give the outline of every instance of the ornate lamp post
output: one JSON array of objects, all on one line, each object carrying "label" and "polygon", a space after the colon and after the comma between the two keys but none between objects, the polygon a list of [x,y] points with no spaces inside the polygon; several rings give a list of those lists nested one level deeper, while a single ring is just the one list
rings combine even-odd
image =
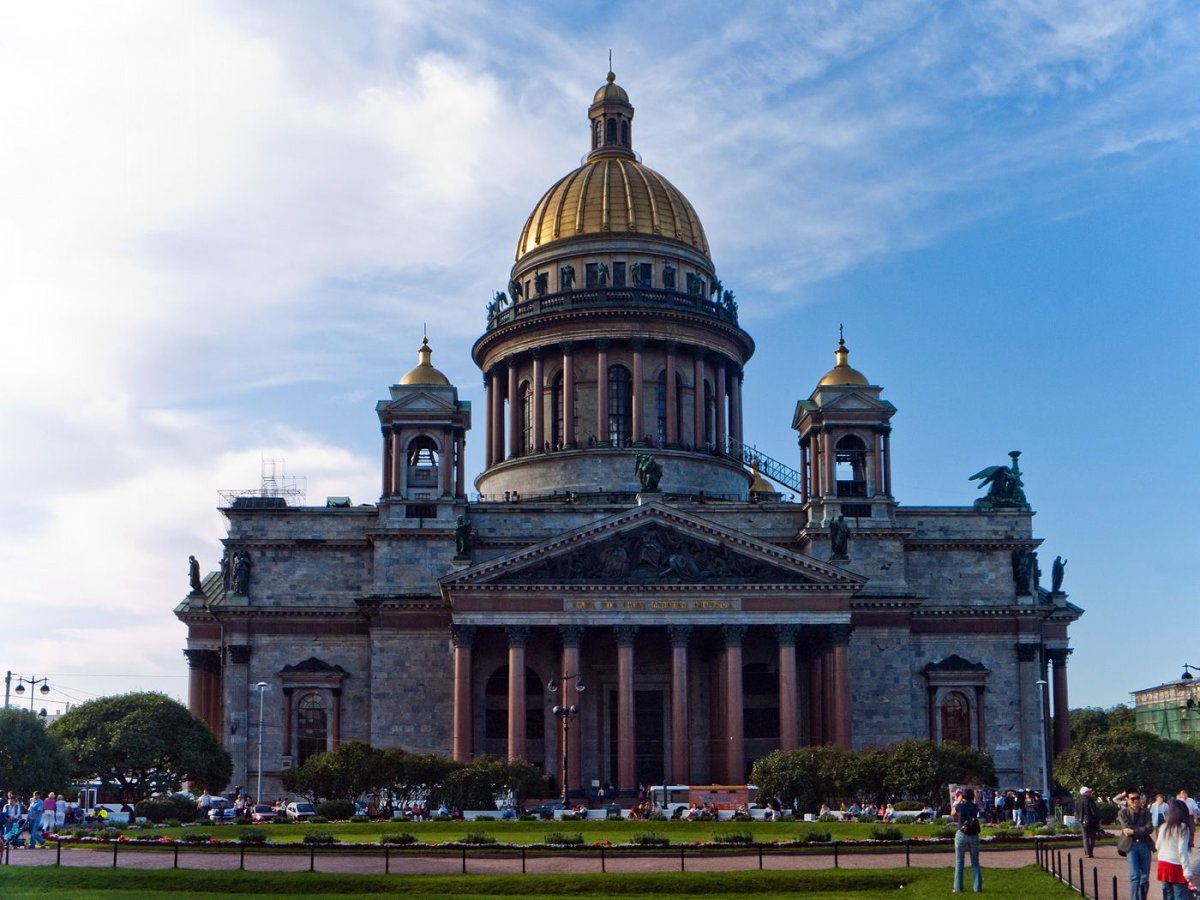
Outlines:
[{"label": "ornate lamp post", "polygon": [[[569,737],[571,721],[579,716],[580,710],[578,704],[561,705],[557,704],[552,707],[552,712],[562,723],[563,746],[562,765],[562,787],[561,800],[565,809],[568,803],[569,765]],[[580,673],[563,674],[559,680],[551,679],[547,685],[548,691],[555,694],[565,693],[572,682],[576,692],[583,692],[586,688]]]},{"label": "ornate lamp post", "polygon": [[[30,685],[30,712],[34,711],[35,696],[32,688],[41,683],[40,693],[44,696],[50,693],[47,677],[39,678],[18,676],[14,692],[18,695],[24,695],[26,683]],[[5,680],[6,693],[5,698],[5,708],[9,707],[9,696],[8,692],[14,674],[8,670]]]}]

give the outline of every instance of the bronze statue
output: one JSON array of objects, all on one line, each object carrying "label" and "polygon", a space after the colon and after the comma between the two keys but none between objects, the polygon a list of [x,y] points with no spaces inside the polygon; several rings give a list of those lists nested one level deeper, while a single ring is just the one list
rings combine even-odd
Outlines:
[{"label": "bronze statue", "polygon": [[568,291],[573,289],[575,274],[574,266],[567,265],[560,268],[560,290]]},{"label": "bronze statue", "polygon": [[548,289],[548,273],[542,272],[536,274],[534,279],[535,283],[535,291],[538,296],[544,295]]},{"label": "bronze statue", "polygon": [[1012,560],[1013,574],[1017,596],[1029,596],[1032,592],[1031,584],[1034,572],[1035,560],[1034,554],[1029,551],[1012,551]]},{"label": "bronze statue", "polygon": [[849,560],[848,552],[850,537],[850,528],[844,516],[840,515],[831,523],[830,529],[831,551],[831,560]]},{"label": "bronze statue", "polygon": [[606,263],[600,263],[598,266],[598,282],[600,287],[607,287],[609,282],[609,269]]},{"label": "bronze statue", "polygon": [[988,486],[988,492],[984,497],[976,499],[974,506],[978,509],[1011,508],[1027,508],[1028,504],[1024,491],[1018,461],[1021,451],[1012,451],[1008,454],[1012,460],[1012,466],[990,466],[971,476],[968,480],[980,480],[980,487]]},{"label": "bronze statue", "polygon": [[1051,593],[1060,593],[1061,591],[1067,561],[1060,556],[1057,556],[1052,564],[1051,579]]},{"label": "bronze statue", "polygon": [[198,561],[193,554],[189,558],[189,577],[191,592],[197,594],[202,593],[202,587],[200,570]]},{"label": "bronze statue", "polygon": [[251,560],[248,552],[239,551],[234,554],[233,569],[234,593],[247,596],[251,572]]},{"label": "bronze statue", "polygon": [[232,561],[230,552],[227,547],[223,552],[220,562],[220,572],[223,588],[226,593],[230,591],[232,575]]},{"label": "bronze statue", "polygon": [[522,288],[521,284],[518,280],[514,279],[509,282],[508,292],[512,303],[518,303],[522,296]]},{"label": "bronze statue", "polygon": [[635,469],[643,493],[658,492],[663,471],[661,466],[650,453],[639,453],[636,458]]},{"label": "bronze statue", "polygon": [[462,515],[458,515],[455,526],[455,536],[456,556],[462,558],[468,557],[471,551],[473,527],[467,519]]}]

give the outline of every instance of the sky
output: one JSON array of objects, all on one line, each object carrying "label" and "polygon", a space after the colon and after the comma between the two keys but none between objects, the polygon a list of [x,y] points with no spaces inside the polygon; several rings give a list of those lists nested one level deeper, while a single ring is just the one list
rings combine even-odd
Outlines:
[{"label": "sky", "polygon": [[[737,295],[742,325],[758,342],[744,379],[746,441],[787,464],[799,463],[791,412],[831,364],[841,323],[851,359],[895,406],[893,491],[903,505],[969,505],[979,493],[967,477],[1018,448],[1045,571],[1056,554],[1068,559],[1064,588],[1086,613],[1071,631],[1071,706],[1112,706],[1200,661],[1190,644],[1197,598],[1197,332],[1200,327],[1200,12],[1190,0],[749,3],[637,2],[46,2],[9,5],[0,32],[0,436],[0,671],[49,680],[33,704],[52,713],[95,696],[141,688],[186,697],[185,630],[171,612],[187,592],[187,555],[215,569],[225,524],[217,491],[258,487],[263,459],[286,460],[286,474],[304,476],[311,505],[336,494],[371,503],[380,488],[376,400],[412,365],[426,326],[437,365],[479,409],[483,382],[468,356],[492,294],[506,286],[520,229],[537,199],[588,150],[587,106],[612,62],[636,109],[634,149],[690,198],[706,228],[719,278]],[[482,424],[468,435],[468,477],[482,470]]]}]

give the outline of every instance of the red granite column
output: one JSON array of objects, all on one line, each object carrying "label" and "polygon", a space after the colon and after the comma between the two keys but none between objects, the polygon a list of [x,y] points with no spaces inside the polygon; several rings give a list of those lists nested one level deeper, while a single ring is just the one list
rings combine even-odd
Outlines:
[{"label": "red granite column", "polygon": [[391,461],[392,455],[392,448],[390,438],[390,429],[385,425],[381,428],[382,436],[382,490],[381,497],[389,497],[393,494]]},{"label": "red granite column", "polygon": [[1054,758],[1071,747],[1069,716],[1067,670],[1067,657],[1072,651],[1066,648],[1059,648],[1046,651],[1052,665],[1053,683],[1053,753]]},{"label": "red granite column", "polygon": [[822,471],[821,461],[822,457],[821,448],[821,438],[817,429],[810,430],[809,442],[810,446],[811,496],[819,499],[823,494]]},{"label": "red granite column", "polygon": [[704,435],[704,362],[703,351],[697,350],[694,357],[694,384],[693,413],[694,421],[692,446],[697,449],[702,448],[705,442]]},{"label": "red granite column", "polygon": [[465,435],[460,434],[455,437],[455,445],[456,449],[454,462],[455,466],[455,497],[462,500],[465,496]]},{"label": "red granite column", "polygon": [[673,784],[691,784],[690,755],[690,742],[688,736],[688,646],[691,628],[685,625],[676,625],[668,628],[672,651],[671,714],[671,738],[672,744],[670,777]]},{"label": "red granite column", "polygon": [[730,414],[729,432],[731,437],[737,440],[740,446],[743,438],[741,415],[741,390],[742,376],[741,372],[735,372],[732,377],[729,392]]},{"label": "red granite column", "polygon": [[439,459],[440,490],[443,497],[451,496],[452,479],[451,474],[451,466],[453,455],[452,449],[453,439],[450,430],[445,430],[442,436],[442,444]]},{"label": "red granite column", "polygon": [[[584,796],[582,789],[582,775],[583,717],[581,714],[570,726],[572,733],[568,748],[568,796]],[[577,675],[581,674],[580,645],[584,629],[579,626],[564,626],[559,628],[563,640],[562,657],[562,675]],[[577,693],[578,679],[563,682],[562,693],[562,703],[568,707],[572,702],[567,698],[572,694]],[[561,745],[557,758],[561,760],[563,756]],[[563,730],[559,728],[559,740]]]},{"label": "red granite column", "polygon": [[647,430],[644,423],[643,351],[644,345],[644,340],[635,338],[632,342],[632,381],[631,412],[632,416],[631,433],[632,441],[636,443],[644,437]]},{"label": "red granite column", "polygon": [[780,749],[786,750],[796,749],[799,745],[799,720],[796,641],[800,626],[787,624],[775,626],[778,639],[779,662],[778,667],[780,723]]},{"label": "red granite column", "polygon": [[207,687],[205,675],[205,663],[201,654],[212,652],[188,648],[183,651],[187,662],[189,671],[188,682],[188,710],[196,717],[206,719],[205,691]]},{"label": "red granite column", "polygon": [[725,778],[727,784],[740,784],[745,782],[744,722],[743,715],[742,641],[746,630],[744,626],[724,626],[722,631],[725,642],[725,669],[726,711],[725,734],[727,745]]},{"label": "red granite column", "polygon": [[809,500],[811,474],[809,441],[802,441],[800,445],[801,457],[801,499],[804,504]]},{"label": "red granite column", "polygon": [[509,408],[508,413],[508,428],[509,432],[508,447],[508,458],[515,458],[521,456],[523,452],[521,445],[522,431],[520,419],[521,415],[522,399],[520,395],[518,383],[518,367],[515,357],[510,357],[508,361],[508,385],[507,392]]},{"label": "red granite column", "polygon": [[824,690],[825,686],[823,661],[824,657],[823,643],[814,635],[810,635],[806,643],[809,671],[809,744],[817,746],[823,745],[826,740],[824,728]]},{"label": "red granite column", "polygon": [[834,703],[833,730],[834,744],[847,750],[852,748],[852,715],[848,651],[851,629],[850,625],[836,625],[831,627],[832,653],[832,680],[831,693]]},{"label": "red granite column", "polygon": [[506,631],[509,644],[508,662],[509,666],[508,691],[508,742],[507,755],[509,759],[524,759],[526,751],[526,718],[525,693],[526,689],[525,670],[525,650],[529,629],[521,626],[507,626]]},{"label": "red granite column", "polygon": [[453,724],[452,753],[455,761],[468,762],[473,756],[473,714],[472,659],[474,631],[472,626],[459,625],[453,628],[454,649]]},{"label": "red granite column", "polygon": [[494,383],[492,409],[491,409],[493,441],[493,463],[497,464],[504,461],[505,457],[504,391],[501,385],[498,365],[493,378]]},{"label": "red granite column", "polygon": [[873,495],[879,495],[883,493],[883,438],[882,434],[876,433],[872,435],[873,449],[873,455],[875,459],[873,485]]},{"label": "red granite column", "polygon": [[718,451],[724,451],[726,447],[727,427],[726,405],[727,399],[727,373],[724,360],[718,359],[715,365],[715,427],[714,442]]},{"label": "red granite column", "polygon": [[890,428],[883,433],[883,450],[884,458],[883,462],[884,484],[884,494],[890,498],[892,494],[891,485],[890,456]]},{"label": "red granite column", "polygon": [[490,468],[494,462],[494,415],[493,411],[496,392],[494,370],[490,370],[484,376],[485,398],[484,411],[485,439],[485,468]]},{"label": "red granite column", "polygon": [[563,342],[563,432],[561,439],[564,448],[572,448],[576,446],[575,420],[575,381],[573,365],[573,342]]},{"label": "red granite column", "polygon": [[634,646],[637,630],[637,626],[616,626],[616,634],[618,654],[617,664],[618,698],[617,729],[618,760],[617,771],[619,793],[626,795],[636,792],[634,690]]},{"label": "red granite column", "polygon": [[608,355],[607,351],[609,344],[608,339],[597,339],[596,344],[596,417],[594,427],[595,441],[600,444],[607,444],[610,438],[608,424]]},{"label": "red granite column", "polygon": [[399,434],[393,426],[393,431],[390,437],[391,445],[392,479],[392,495],[402,495],[405,491],[406,483],[406,458]]},{"label": "red granite column", "polygon": [[542,353],[539,349],[533,352],[532,372],[533,452],[540,452],[544,451],[545,437],[544,392],[544,379]]},{"label": "red granite column", "polygon": [[676,368],[676,354],[677,344],[673,342],[667,342],[665,350],[665,369],[664,378],[665,382],[666,416],[665,438],[667,446],[675,446],[679,441],[679,429],[681,424],[678,420],[677,413],[678,406]]}]

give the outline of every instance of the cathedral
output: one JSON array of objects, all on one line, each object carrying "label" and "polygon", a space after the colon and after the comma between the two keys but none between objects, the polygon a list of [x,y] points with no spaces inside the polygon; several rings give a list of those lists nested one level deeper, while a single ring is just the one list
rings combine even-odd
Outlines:
[{"label": "cathedral", "polygon": [[[969,507],[904,506],[892,477],[891,421],[896,409],[838,340],[831,369],[813,364],[813,389],[795,404],[796,454],[788,461],[768,458],[744,443],[743,378],[756,346],[739,322],[737,301],[722,285],[693,203],[634,151],[634,107],[610,71],[588,108],[587,158],[538,198],[520,231],[507,289],[492,299],[471,353],[485,380],[484,408],[475,410],[436,366],[429,341],[376,408],[381,430],[381,492],[375,503],[291,506],[280,496],[238,497],[221,510],[229,524],[220,571],[193,577],[193,589],[174,611],[186,629],[190,709],[209,724],[234,757],[234,782],[277,794],[281,771],[348,740],[469,759],[484,754],[528,759],[545,773],[547,794],[586,794],[599,783],[631,798],[640,784],[744,784],[753,762],[775,749],[827,744],[862,750],[920,736],[990,751],[1003,786],[1044,783],[1046,761],[1068,746],[1068,626],[1083,613],[1061,591],[1061,566],[1049,590],[1040,584],[1031,510],[1022,491],[1018,455],[977,475],[986,492]],[[471,429],[484,446],[485,465],[468,492],[464,447]]]}]

